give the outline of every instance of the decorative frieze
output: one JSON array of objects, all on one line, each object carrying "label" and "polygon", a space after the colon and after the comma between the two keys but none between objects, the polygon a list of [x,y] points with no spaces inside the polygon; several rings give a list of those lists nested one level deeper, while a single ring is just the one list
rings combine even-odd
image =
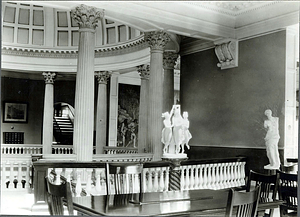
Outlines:
[{"label": "decorative frieze", "polygon": [[219,60],[219,63],[216,65],[222,69],[224,69],[236,67],[238,66],[238,41],[234,39],[226,39],[226,41],[221,41],[218,43],[214,43],[216,44],[215,48],[215,52]]},{"label": "decorative frieze", "polygon": [[138,72],[141,78],[141,79],[145,79],[148,80],[150,76],[150,65],[144,64],[145,65],[138,66],[137,69]]},{"label": "decorative frieze", "polygon": [[170,40],[170,37],[166,32],[162,31],[154,31],[150,32],[146,32],[144,36],[145,38],[145,40],[149,45],[152,51],[153,50],[163,50],[166,45]]},{"label": "decorative frieze", "polygon": [[97,27],[98,23],[98,21],[104,17],[104,9],[100,10],[94,7],[89,6],[81,4],[81,5],[76,7],[76,8],[71,10],[71,17],[79,24],[80,28],[90,28],[94,29]]},{"label": "decorative frieze", "polygon": [[42,74],[44,77],[46,85],[47,84],[53,84],[54,82],[55,76],[56,78],[56,73],[48,72],[43,72]]},{"label": "decorative frieze", "polygon": [[112,72],[108,71],[97,71],[95,74],[96,77],[98,81],[98,84],[107,84],[107,81],[110,76],[111,76]]},{"label": "decorative frieze", "polygon": [[163,59],[163,68],[166,69],[174,69],[176,61],[178,57],[178,54],[173,52],[164,52]]}]

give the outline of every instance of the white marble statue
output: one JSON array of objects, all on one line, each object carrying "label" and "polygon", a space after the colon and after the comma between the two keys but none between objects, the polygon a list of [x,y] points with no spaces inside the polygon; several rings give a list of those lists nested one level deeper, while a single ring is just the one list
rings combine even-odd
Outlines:
[{"label": "white marble statue", "polygon": [[162,114],[162,117],[165,118],[163,122],[164,123],[164,127],[162,131],[162,140],[161,140],[164,145],[163,152],[164,155],[187,155],[185,154],[184,153],[184,146],[186,145],[188,149],[190,148],[188,144],[189,141],[192,137],[189,131],[189,126],[188,113],[186,112],[183,113],[183,118],[181,115],[180,109],[180,105],[173,105],[171,112],[166,112]]},{"label": "white marble statue", "polygon": [[165,118],[163,122],[164,126],[163,130],[162,131],[162,138],[161,140],[164,145],[163,151],[164,155],[166,153],[168,153],[168,148],[171,143],[172,137],[172,128],[173,126],[171,122],[171,114],[170,116],[169,112],[166,112],[162,114],[162,117]]},{"label": "white marble statue", "polygon": [[184,137],[184,139],[182,145],[181,144],[182,150],[182,154],[184,151],[184,145],[186,145],[189,150],[190,148],[190,146],[188,144],[189,141],[192,137],[191,133],[189,131],[189,126],[190,124],[188,118],[188,112],[183,112],[183,122],[182,126]]},{"label": "white marble statue", "polygon": [[280,138],[279,131],[279,119],[278,117],[274,117],[272,116],[272,112],[269,108],[265,111],[265,115],[266,115],[268,119],[264,121],[264,126],[267,130],[267,133],[265,137],[265,141],[267,156],[269,160],[269,164],[265,166],[264,165],[264,169],[279,169],[280,165],[280,161],[278,149],[278,143]]}]

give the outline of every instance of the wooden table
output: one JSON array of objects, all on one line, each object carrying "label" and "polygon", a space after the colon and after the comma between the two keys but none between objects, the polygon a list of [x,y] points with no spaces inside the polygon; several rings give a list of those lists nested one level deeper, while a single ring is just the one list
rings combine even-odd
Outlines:
[{"label": "wooden table", "polygon": [[[205,189],[201,190],[189,190],[181,191],[159,192],[155,192],[139,194],[130,194],[102,196],[73,197],[73,201],[74,209],[85,215],[90,215],[121,216],[129,216],[174,215],[179,215],[191,213],[197,214],[211,214],[224,216],[226,207],[229,190],[212,190]],[[281,201],[275,201],[262,204],[259,205],[259,210],[263,210],[267,209],[276,208],[283,202]]]}]

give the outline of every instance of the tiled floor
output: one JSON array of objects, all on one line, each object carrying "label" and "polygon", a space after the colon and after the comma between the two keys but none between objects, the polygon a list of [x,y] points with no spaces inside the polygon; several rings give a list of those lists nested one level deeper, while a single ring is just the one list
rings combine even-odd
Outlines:
[{"label": "tiled floor", "polygon": [[[29,193],[28,190],[14,190],[13,189],[9,190],[1,191],[1,210],[0,214],[3,215],[37,215],[35,216],[49,215],[47,205],[43,204],[35,205],[33,206],[34,202],[34,198],[33,193]],[[275,209],[275,212],[273,217],[280,217],[279,210],[280,209]]]}]

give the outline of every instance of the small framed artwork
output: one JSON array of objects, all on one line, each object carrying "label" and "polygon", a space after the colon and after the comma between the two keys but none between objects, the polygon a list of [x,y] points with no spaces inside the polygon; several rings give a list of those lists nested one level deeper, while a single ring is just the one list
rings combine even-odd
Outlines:
[{"label": "small framed artwork", "polygon": [[22,123],[27,123],[28,119],[28,103],[12,102],[4,102],[4,115],[3,122],[7,122]]}]

